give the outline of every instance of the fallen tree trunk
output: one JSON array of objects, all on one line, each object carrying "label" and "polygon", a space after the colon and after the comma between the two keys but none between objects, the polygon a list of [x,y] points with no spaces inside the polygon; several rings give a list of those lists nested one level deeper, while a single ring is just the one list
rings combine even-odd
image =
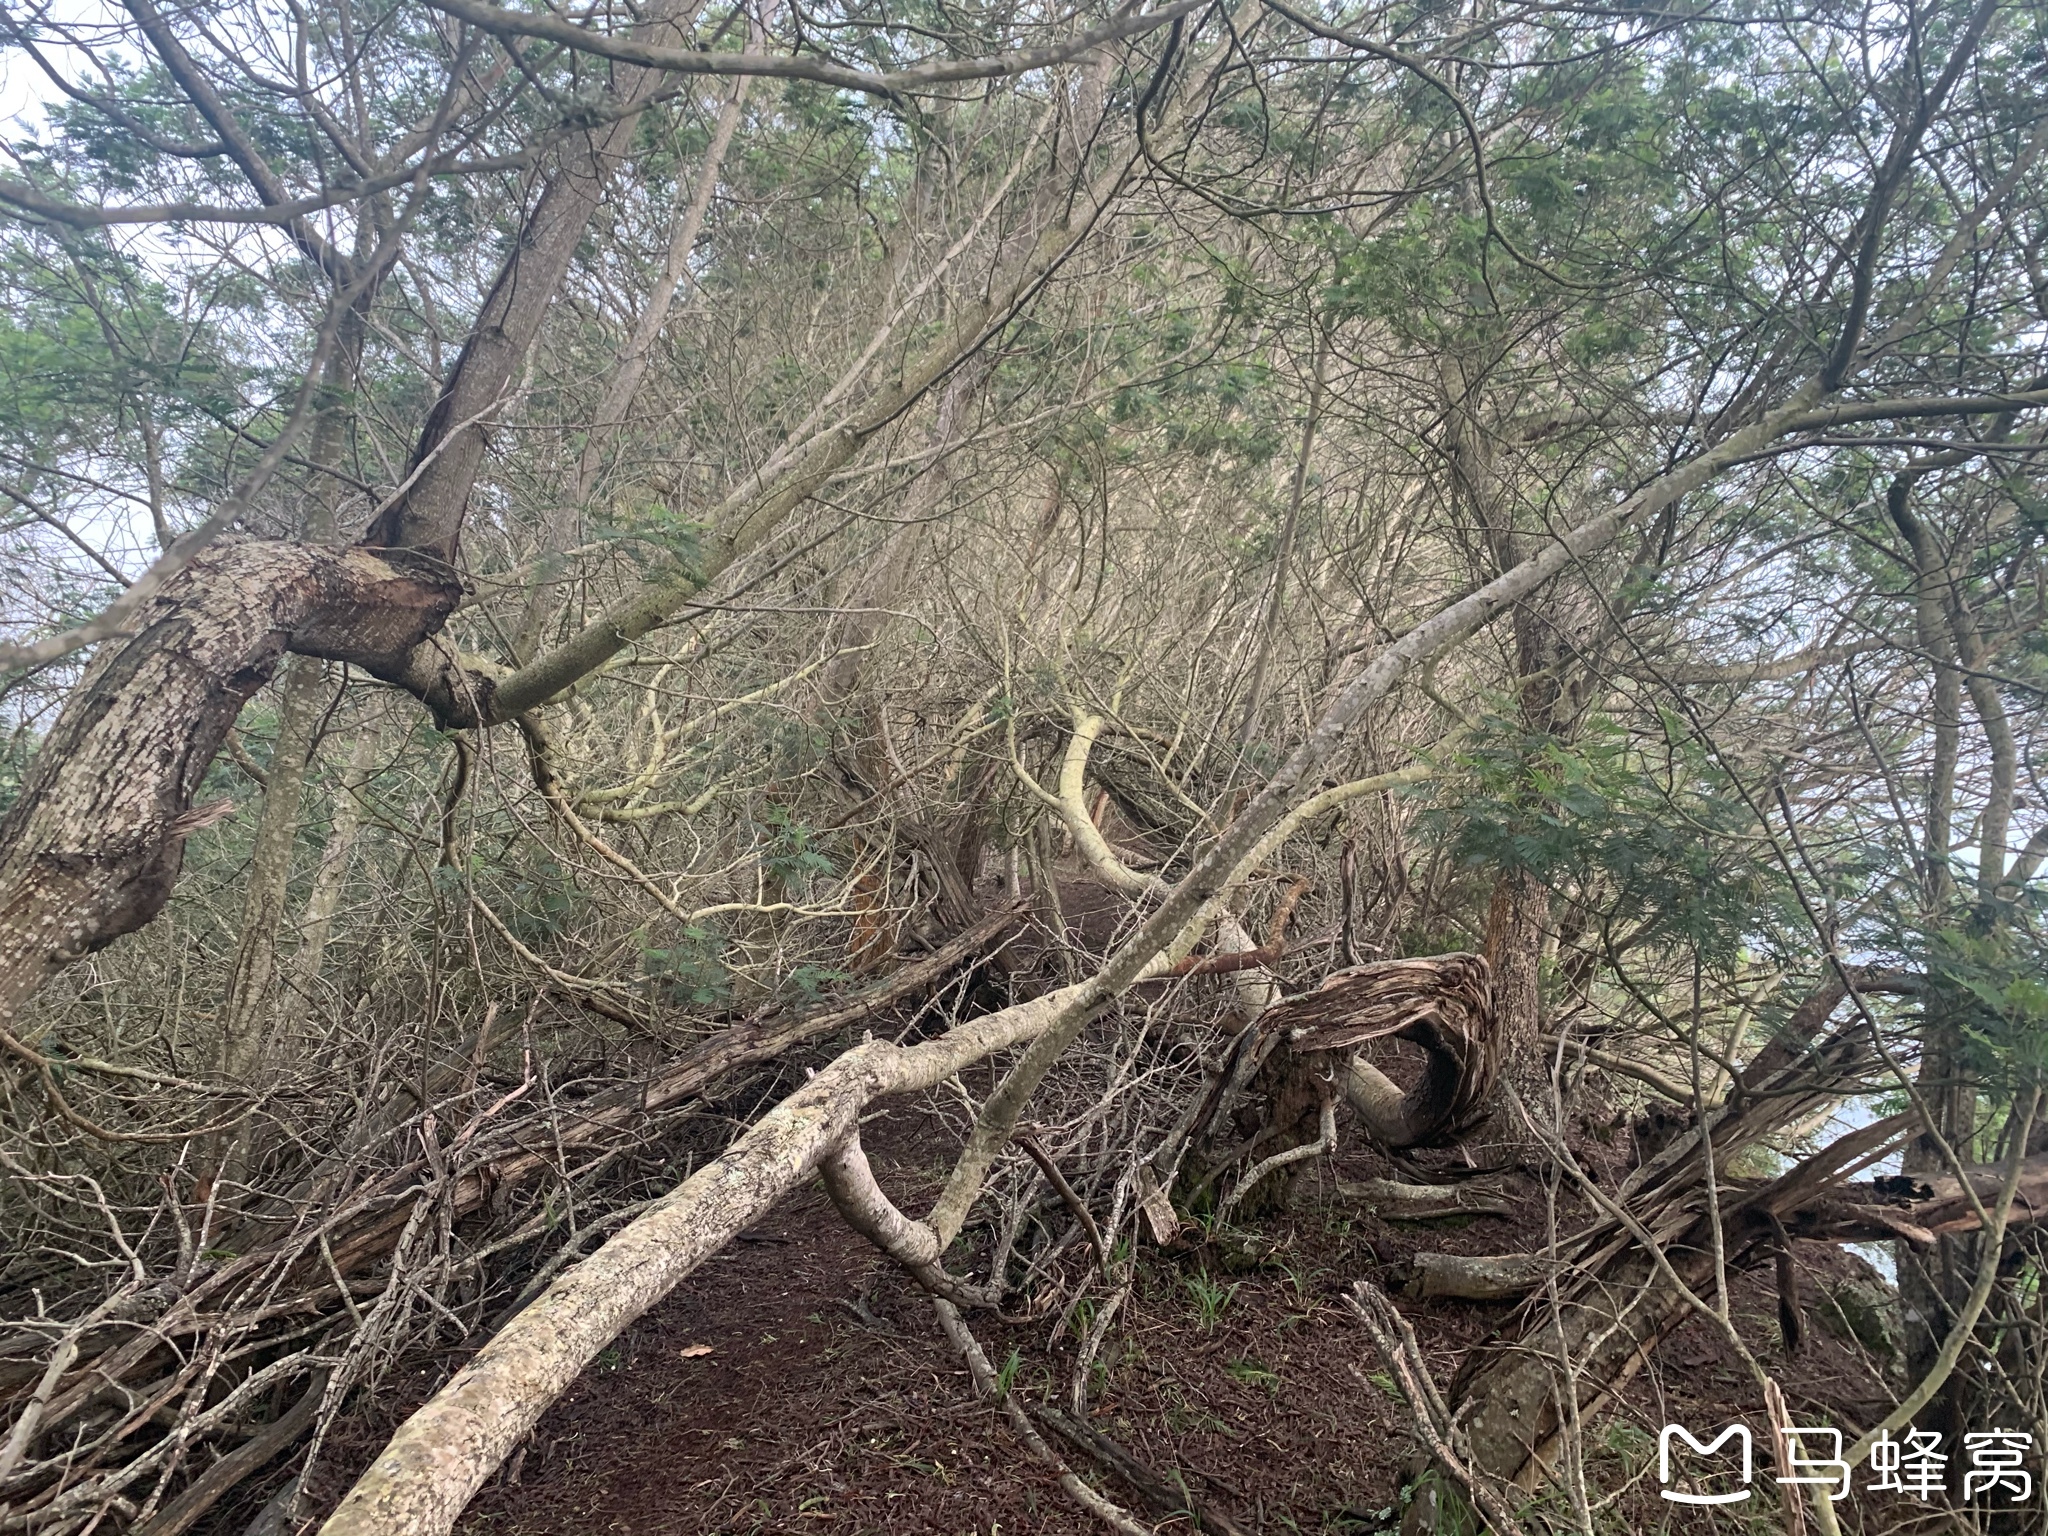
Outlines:
[{"label": "fallen tree trunk", "polygon": [[[1835,1244],[1902,1240],[1930,1249],[1939,1237],[1982,1230],[1980,1212],[1998,1197],[2010,1170],[1985,1164],[1968,1171],[1975,1204],[1954,1175],[1923,1180],[1888,1175],[1787,1207],[1765,1187],[1727,1186],[1721,1221],[1733,1239],[1750,1247],[1752,1256],[1763,1256],[1774,1233],[1773,1216],[1787,1236]],[[1414,1299],[1516,1300],[1538,1287],[1557,1266],[1544,1254],[1458,1255],[1425,1251],[1409,1260],[1410,1277],[1404,1293]],[[2007,1227],[2022,1228],[2048,1220],[2048,1152],[2026,1159],[2020,1169]],[[1399,1218],[1398,1207],[1382,1213]]]},{"label": "fallen tree trunk", "polygon": [[[472,1167],[459,1175],[447,1196],[457,1218],[478,1209],[491,1198],[558,1165],[561,1153],[607,1146],[649,1115],[697,1097],[723,1076],[773,1060],[796,1047],[853,1028],[933,986],[966,963],[991,953],[1022,925],[1022,908],[1012,905],[987,916],[935,950],[911,962],[849,1004],[818,1013],[744,1024],[716,1033],[641,1084],[620,1088],[575,1108],[572,1116],[548,1115],[549,1123],[509,1129],[486,1141]],[[409,1216],[410,1204],[391,1206],[328,1239],[343,1274],[355,1274],[388,1251]],[[395,1195],[415,1184],[425,1165],[421,1160],[387,1174],[374,1194]]]},{"label": "fallen tree trunk", "polygon": [[1541,1253],[1476,1256],[1426,1252],[1416,1254],[1409,1262],[1403,1294],[1417,1300],[1446,1299],[1486,1302],[1519,1300],[1545,1281],[1555,1267],[1552,1259]]},{"label": "fallen tree trunk", "polygon": [[940,1038],[909,1047],[873,1040],[842,1055],[756,1122],[723,1153],[558,1281],[486,1346],[402,1426],[322,1528],[323,1536],[449,1531],[474,1493],[595,1355],[691,1272],[811,1175],[856,1126],[863,1109],[880,1098],[932,1088],[996,1051],[1031,1040],[1067,1021],[1075,1010],[1097,1011],[1107,998],[1084,982],[957,1026]]},{"label": "fallen tree trunk", "polygon": [[1511,1213],[1503,1186],[1496,1180],[1488,1179],[1448,1185],[1409,1184],[1379,1177],[1360,1181],[1338,1180],[1334,1186],[1336,1194],[1345,1199],[1359,1201],[1384,1219],[1394,1221],[1426,1221],[1450,1217],[1480,1215],[1504,1217]]},{"label": "fallen tree trunk", "polygon": [[[390,1170],[348,1198],[318,1226],[301,1222],[284,1234],[243,1247],[242,1256],[107,1304],[65,1338],[48,1369],[32,1355],[0,1363],[5,1398],[19,1403],[34,1393],[22,1450],[62,1429],[72,1443],[69,1454],[17,1467],[0,1479],[0,1497],[23,1515],[58,1493],[89,1494],[104,1478],[121,1478],[154,1441],[119,1425],[108,1436],[78,1435],[81,1417],[107,1401],[148,1402],[170,1389],[225,1335],[243,1352],[335,1323],[346,1333],[397,1286],[418,1284],[398,1261],[398,1249],[425,1214],[452,1222],[563,1169],[562,1154],[585,1151],[595,1164],[647,1134],[661,1111],[681,1105],[739,1071],[892,1010],[997,948],[1022,925],[1019,907],[996,912],[859,996],[835,1008],[792,1018],[766,1019],[719,1032],[643,1083],[627,1085],[574,1106],[548,1105],[499,1122],[481,1114],[459,1129],[438,1170],[423,1156]],[[329,1394],[324,1388],[244,1447],[231,1452],[159,1513],[158,1520],[197,1518],[240,1480],[283,1454],[313,1427]],[[45,1336],[27,1334],[19,1342],[43,1353]]]}]

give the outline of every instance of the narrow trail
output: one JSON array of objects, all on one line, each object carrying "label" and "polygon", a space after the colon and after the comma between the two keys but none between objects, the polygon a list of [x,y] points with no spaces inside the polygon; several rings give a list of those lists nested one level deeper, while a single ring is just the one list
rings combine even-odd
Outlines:
[{"label": "narrow trail", "polygon": [[[965,1366],[947,1348],[922,1297],[902,1284],[886,1261],[841,1221],[815,1185],[786,1204],[630,1330],[542,1420],[517,1468],[508,1467],[477,1499],[462,1528],[470,1536],[567,1536],[571,1533],[753,1531],[1064,1533],[1092,1530],[1046,1471],[1030,1461],[1000,1418],[974,1398]],[[901,1153],[877,1168],[902,1173]]]},{"label": "narrow trail", "polygon": [[[709,1264],[618,1341],[544,1418],[523,1450],[477,1498],[460,1529],[468,1536],[798,1532],[1080,1536],[1101,1529],[1076,1509],[999,1414],[974,1398],[965,1368],[943,1341],[924,1297],[842,1222],[814,1185]],[[1393,1273],[1418,1248],[1477,1253],[1536,1246],[1542,1225],[1533,1192],[1507,1220],[1383,1223],[1314,1183],[1292,1211],[1259,1229],[1254,1260],[1146,1253],[1116,1335],[1093,1377],[1092,1420],[1157,1470],[1179,1473],[1250,1532],[1385,1536],[1400,1524],[1396,1491],[1413,1454],[1407,1412],[1338,1297],[1352,1277]],[[1720,1422],[1740,1407],[1745,1385],[1725,1342],[1689,1326],[1667,1341],[1594,1443],[1609,1484],[1635,1479],[1618,1511],[1655,1525],[1675,1512],[1655,1499],[1655,1425],[1668,1418]],[[1881,1390],[1869,1357],[1821,1325],[1798,1360],[1776,1359],[1791,1401],[1845,1422]],[[1075,1345],[1045,1317],[1012,1325],[984,1314],[973,1326],[998,1365],[1017,1349],[1024,1400],[1065,1404]],[[929,1119],[906,1108],[869,1127],[868,1142],[883,1182],[910,1197],[942,1166]],[[1507,1310],[1454,1303],[1404,1303],[1441,1381]],[[1775,1354],[1775,1296],[1757,1275],[1740,1278],[1735,1311],[1761,1352]],[[1854,1268],[1830,1247],[1800,1245],[1816,1299]],[[1347,1179],[1387,1172],[1369,1151],[1339,1156]],[[1093,1482],[1135,1508],[1130,1490],[1082,1466]]]}]

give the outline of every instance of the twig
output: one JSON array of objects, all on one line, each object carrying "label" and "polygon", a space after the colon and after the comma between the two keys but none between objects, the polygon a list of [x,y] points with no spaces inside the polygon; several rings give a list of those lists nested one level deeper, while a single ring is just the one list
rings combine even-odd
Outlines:
[{"label": "twig", "polygon": [[1013,1135],[1013,1142],[1028,1154],[1083,1228],[1096,1258],[1098,1269],[1108,1278],[1108,1258],[1107,1249],[1093,1214],[1073,1189],[1031,1128],[1022,1128]]},{"label": "twig", "polygon": [[1345,1299],[1365,1326],[1377,1350],[1415,1411],[1415,1431],[1443,1469],[1466,1489],[1497,1536],[1525,1536],[1511,1512],[1486,1479],[1467,1467],[1454,1448],[1455,1422],[1426,1365],[1412,1327],[1382,1291],[1368,1281],[1359,1280]]},{"label": "twig", "polygon": [[935,1297],[933,1304],[943,1329],[965,1360],[979,1397],[1002,1408],[1016,1432],[1033,1454],[1056,1471],[1061,1485],[1078,1504],[1123,1536],[1156,1536],[1155,1531],[1091,1488],[1071,1470],[1043,1438],[1015,1397],[1001,1386],[992,1365],[955,1307],[943,1298]]},{"label": "twig", "polygon": [[1188,1515],[1198,1529],[1219,1536],[1244,1536],[1243,1529],[1226,1515],[1196,1499],[1178,1473],[1170,1479],[1149,1468],[1118,1442],[1051,1406],[1037,1406],[1030,1411],[1050,1429],[1121,1478],[1163,1515]]}]

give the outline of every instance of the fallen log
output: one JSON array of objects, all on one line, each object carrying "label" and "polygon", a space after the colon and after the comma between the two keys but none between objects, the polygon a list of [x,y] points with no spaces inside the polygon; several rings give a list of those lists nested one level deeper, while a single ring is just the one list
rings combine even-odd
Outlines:
[{"label": "fallen log", "polygon": [[404,1423],[322,1527],[323,1536],[389,1536],[450,1530],[473,1494],[598,1352],[713,1254],[810,1176],[858,1125],[861,1113],[875,1100],[936,1087],[968,1065],[1057,1028],[1079,1011],[1096,1012],[1108,999],[1099,985],[1083,982],[962,1024],[938,1038],[911,1047],[873,1040],[846,1052],[761,1117],[728,1148],[551,1286],[468,1362],[435,1396]]},{"label": "fallen log", "polygon": [[[1788,1237],[1838,1244],[1900,1240],[1931,1248],[1939,1237],[1980,1230],[1980,1214],[1999,1196],[2009,1168],[1988,1165],[1971,1168],[1969,1182],[1978,1199],[1975,1207],[1954,1175],[1924,1179],[1885,1176],[1782,1210],[1768,1185],[1729,1188],[1722,1209],[1722,1227],[1745,1248],[1736,1258],[1758,1262],[1775,1257],[1773,1217]],[[1461,1255],[1427,1252],[1413,1256],[1404,1293],[1414,1299],[1514,1300],[1524,1297],[1555,1268],[1542,1254]],[[2009,1230],[2048,1221],[2048,1152],[2024,1161],[2007,1223]]]},{"label": "fallen log", "polygon": [[1492,1180],[1450,1185],[1411,1184],[1383,1178],[1374,1178],[1361,1181],[1338,1180],[1333,1187],[1338,1197],[1359,1202],[1384,1219],[1396,1221],[1424,1221],[1475,1215],[1506,1217],[1511,1211],[1501,1186]]},{"label": "fallen log", "polygon": [[[503,1191],[558,1165],[560,1153],[605,1145],[645,1117],[698,1096],[724,1076],[774,1059],[796,1047],[858,1026],[933,986],[969,960],[984,957],[1023,924],[1023,907],[1020,903],[996,911],[844,1005],[794,1018],[771,1018],[735,1026],[711,1036],[645,1081],[613,1090],[575,1107],[557,1121],[558,1111],[500,1131],[481,1147],[448,1195],[456,1218],[469,1214]],[[329,1239],[340,1272],[351,1275],[386,1252],[406,1221],[410,1206],[394,1206]],[[418,1180],[424,1160],[386,1174],[379,1189],[392,1192]]]},{"label": "fallen log", "polygon": [[1554,1262],[1543,1253],[1472,1256],[1423,1251],[1410,1259],[1403,1294],[1415,1300],[1447,1299],[1488,1302],[1520,1300],[1545,1281],[1555,1268]]}]

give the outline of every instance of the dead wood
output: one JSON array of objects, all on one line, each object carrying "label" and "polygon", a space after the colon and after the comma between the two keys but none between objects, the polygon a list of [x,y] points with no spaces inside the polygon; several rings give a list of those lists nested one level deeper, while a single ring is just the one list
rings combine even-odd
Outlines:
[{"label": "dead wood", "polygon": [[149,1519],[133,1527],[132,1536],[179,1536],[198,1522],[234,1488],[282,1454],[312,1427],[327,1386],[327,1372],[315,1372],[306,1391],[278,1418],[208,1467],[188,1488]]},{"label": "dead wood", "polygon": [[[1358,1281],[1346,1300],[1363,1324],[1386,1368],[1393,1374],[1414,1413],[1416,1436],[1439,1468],[1457,1481],[1469,1494],[1499,1536],[1520,1536],[1521,1529],[1509,1507],[1507,1494],[1492,1481],[1482,1465],[1475,1469],[1457,1420],[1428,1369],[1412,1327],[1382,1292],[1367,1281]],[[1420,1495],[1411,1506],[1410,1520],[1431,1513],[1431,1503]]]},{"label": "dead wood", "polygon": [[1541,1253],[1475,1256],[1422,1251],[1409,1260],[1409,1274],[1402,1293],[1416,1300],[1449,1299],[1483,1302],[1513,1301],[1523,1298],[1546,1279],[1555,1267],[1550,1257]]},{"label": "dead wood", "polygon": [[1145,1502],[1162,1515],[1188,1517],[1195,1529],[1219,1536],[1243,1536],[1243,1528],[1212,1504],[1196,1497],[1178,1472],[1171,1480],[1152,1469],[1114,1439],[1046,1404],[1027,1410],[1054,1433],[1130,1486]]},{"label": "dead wood", "polygon": [[[6,1397],[18,1401],[32,1389],[45,1410],[19,1420],[28,1433],[48,1436],[109,1395],[136,1391],[153,1398],[183,1381],[177,1369],[164,1379],[165,1363],[204,1357],[205,1340],[224,1331],[236,1335],[238,1348],[259,1347],[264,1336],[299,1337],[325,1316],[346,1327],[349,1313],[385,1294],[394,1279],[394,1255],[425,1212],[453,1221],[501,1201],[512,1190],[560,1171],[562,1152],[602,1153],[645,1136],[652,1121],[736,1073],[896,1009],[1003,942],[1023,921],[1020,909],[1006,906],[847,1003],[803,1016],[763,1019],[720,1032],[642,1083],[621,1086],[568,1111],[554,1105],[495,1120],[479,1117],[455,1137],[458,1161],[437,1174],[423,1154],[356,1189],[319,1226],[293,1225],[288,1232],[249,1244],[238,1258],[120,1300],[65,1340],[48,1372],[25,1360],[12,1372]],[[310,1429],[324,1389],[223,1458],[154,1517],[154,1536],[169,1536],[195,1522],[244,1478],[280,1456]],[[68,1483],[81,1484],[100,1466],[118,1467],[119,1447],[109,1442],[112,1463],[93,1452],[12,1480],[8,1492],[17,1508],[38,1497],[41,1480],[61,1473]]]},{"label": "dead wood", "polygon": [[966,1362],[978,1396],[1000,1407],[1031,1454],[1053,1469],[1063,1489],[1077,1504],[1123,1536],[1152,1536],[1147,1527],[1090,1487],[1064,1463],[1055,1450],[1043,1438],[1015,1394],[1004,1387],[985,1353],[957,1311],[949,1302],[935,1297],[933,1305],[941,1325]]},{"label": "dead wood", "polygon": [[[1970,1183],[1979,1200],[1973,1208],[1960,1180],[1950,1176],[1925,1180],[1889,1175],[1844,1188],[1788,1208],[1781,1203],[1787,1196],[1776,1184],[1743,1186],[1745,1181],[1729,1181],[1723,1185],[1722,1218],[1724,1226],[1745,1248],[1750,1262],[1779,1262],[1786,1251],[1778,1235],[1840,1244],[1902,1240],[1930,1248],[1939,1236],[1980,1230],[1978,1211],[1997,1198],[2008,1171],[2003,1165],[1983,1165],[1970,1170]],[[1554,1267],[1538,1253],[1477,1256],[1423,1253],[1414,1256],[1406,1294],[1417,1299],[1511,1300],[1529,1294]],[[2023,1165],[2007,1226],[2026,1227],[2048,1219],[2048,1153],[2028,1159]],[[1682,1252],[1691,1232],[1670,1246]],[[1796,1281],[1791,1304],[1796,1310]]]},{"label": "dead wood", "polygon": [[1341,1198],[1359,1201],[1384,1219],[1398,1221],[1423,1221],[1468,1215],[1505,1216],[1510,1214],[1503,1187],[1495,1179],[1475,1180],[1449,1185],[1411,1184],[1389,1179],[1376,1178],[1360,1181],[1338,1180],[1334,1190]]},{"label": "dead wood", "polygon": [[1422,1046],[1427,1058],[1423,1074],[1405,1091],[1372,1064],[1352,1058],[1344,1070],[1342,1087],[1368,1136],[1381,1145],[1396,1150],[1453,1144],[1481,1121],[1500,1065],[1489,966],[1480,955],[1458,954],[1377,962],[1330,975],[1317,991],[1282,1002],[1260,1021],[1261,1028],[1283,1033],[1296,1055],[1348,1052],[1371,1040],[1394,1037]]},{"label": "dead wood", "polygon": [[1086,1234],[1099,1270],[1107,1277],[1109,1257],[1108,1250],[1093,1214],[1065,1177],[1052,1157],[1039,1140],[1033,1127],[1019,1128],[1013,1140],[1033,1161]]}]

